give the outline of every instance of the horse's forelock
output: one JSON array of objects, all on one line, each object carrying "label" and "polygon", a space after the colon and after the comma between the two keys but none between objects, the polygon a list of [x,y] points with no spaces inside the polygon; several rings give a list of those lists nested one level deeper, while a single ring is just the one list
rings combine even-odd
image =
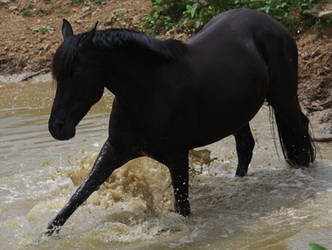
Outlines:
[{"label": "horse's forelock", "polygon": [[57,82],[59,79],[59,78],[61,70],[61,63],[59,59],[58,53],[59,49],[58,49],[53,57],[52,64],[52,72],[53,80],[54,78]]},{"label": "horse's forelock", "polygon": [[62,78],[64,78],[68,76],[71,72],[72,66],[74,62],[75,57],[77,53],[77,47],[79,39],[79,37],[74,37],[67,41],[62,43],[57,50],[53,58],[52,65],[52,75],[55,80],[58,81]]}]

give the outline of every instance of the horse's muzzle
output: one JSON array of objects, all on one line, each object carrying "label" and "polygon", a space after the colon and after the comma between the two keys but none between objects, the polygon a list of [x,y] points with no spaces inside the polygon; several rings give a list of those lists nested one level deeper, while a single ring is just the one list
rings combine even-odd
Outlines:
[{"label": "horse's muzzle", "polygon": [[60,140],[68,140],[74,137],[75,135],[75,126],[74,124],[70,122],[57,119],[50,119],[49,122],[49,131],[50,133],[55,139]]}]

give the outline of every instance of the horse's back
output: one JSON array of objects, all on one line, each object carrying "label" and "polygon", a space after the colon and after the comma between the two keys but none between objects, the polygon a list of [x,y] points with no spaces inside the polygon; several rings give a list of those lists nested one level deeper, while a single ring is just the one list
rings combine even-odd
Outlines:
[{"label": "horse's back", "polygon": [[278,22],[266,14],[254,10],[246,9],[233,9],[220,14],[216,16],[207,24],[206,24],[202,30],[187,41],[188,45],[200,46],[212,40],[218,42],[219,39],[224,39],[229,37],[236,43],[237,39],[252,39],[256,36],[263,34],[266,36],[273,36],[288,40],[293,40],[292,39],[287,30]]},{"label": "horse's back", "polygon": [[[297,87],[298,53],[296,43],[286,28],[271,17],[263,13],[254,10],[246,9],[234,9],[223,13],[212,19],[199,33],[188,40],[187,45],[194,51],[198,51],[197,55],[207,53],[213,48],[213,53],[210,54],[209,60],[213,60],[213,58],[222,58],[223,66],[228,67],[231,65],[237,69],[239,74],[248,72],[245,69],[251,68],[251,72],[264,68],[269,71],[268,81],[269,89],[266,98],[271,104],[280,96],[290,99],[296,95]],[[261,63],[266,65],[261,67]],[[232,63],[237,60],[237,63]]]},{"label": "horse's back", "polygon": [[[201,62],[206,62],[211,64],[216,63],[227,68],[231,65],[238,70],[241,68],[248,68],[253,67],[253,63],[257,65],[254,70],[264,68],[261,64],[265,64],[266,69],[272,67],[277,68],[279,63],[297,69],[297,48],[296,43],[285,27],[266,14],[254,10],[246,9],[234,9],[225,12],[213,18],[202,30],[187,41],[187,45],[193,53],[192,58]],[[295,65],[288,65],[288,61],[293,61]],[[238,65],[242,63],[242,67]]]}]

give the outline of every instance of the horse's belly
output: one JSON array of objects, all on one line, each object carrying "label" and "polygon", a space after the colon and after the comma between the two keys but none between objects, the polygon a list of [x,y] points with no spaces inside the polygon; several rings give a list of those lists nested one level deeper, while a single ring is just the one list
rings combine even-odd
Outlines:
[{"label": "horse's belly", "polygon": [[231,82],[227,85],[220,83],[221,87],[211,85],[209,89],[203,90],[200,93],[200,104],[198,110],[198,129],[196,135],[197,139],[195,144],[205,145],[219,140],[234,133],[239,129],[250,121],[255,115],[263,104],[267,90],[267,81],[262,79],[258,81],[238,82]]},{"label": "horse's belly", "polygon": [[217,141],[228,136],[233,134],[250,121],[255,115],[259,110],[262,104],[258,104],[254,107],[244,110],[235,109],[231,107],[225,111],[224,109],[212,116],[204,117],[199,121],[199,129],[195,137],[195,147],[206,145]]}]

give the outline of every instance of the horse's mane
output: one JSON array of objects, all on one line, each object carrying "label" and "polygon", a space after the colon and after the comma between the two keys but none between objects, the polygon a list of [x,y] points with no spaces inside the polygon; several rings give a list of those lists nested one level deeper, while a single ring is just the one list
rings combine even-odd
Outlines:
[{"label": "horse's mane", "polygon": [[159,57],[162,61],[176,61],[183,57],[187,53],[187,48],[185,44],[180,41],[171,39],[165,40],[159,40],[146,35],[142,33],[131,30],[125,29],[108,29],[106,30],[97,31],[93,39],[93,43],[98,47],[108,49],[117,48],[121,48],[132,49],[138,51],[142,51],[149,54]]},{"label": "horse's mane", "polygon": [[[163,62],[173,62],[182,58],[187,52],[187,48],[185,44],[180,41],[171,39],[165,40],[159,40],[148,36],[142,33],[125,29],[108,29],[106,30],[100,30],[96,31],[92,39],[92,45],[100,49],[105,50],[120,48],[128,49],[128,52],[139,51],[146,55],[147,54],[154,56]],[[52,75],[57,81],[61,77],[66,76],[71,73],[71,69],[79,49],[80,44],[87,36],[88,32],[76,35],[75,35],[61,44],[56,53],[53,59],[52,68]]]}]

